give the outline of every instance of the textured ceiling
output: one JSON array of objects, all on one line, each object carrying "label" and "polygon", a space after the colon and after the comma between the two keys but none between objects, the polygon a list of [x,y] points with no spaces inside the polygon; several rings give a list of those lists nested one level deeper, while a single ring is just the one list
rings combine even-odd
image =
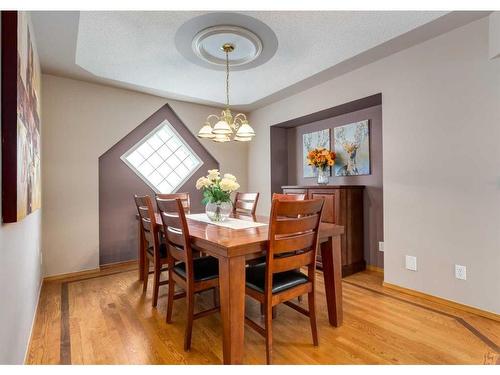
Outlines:
[{"label": "textured ceiling", "polygon": [[[60,74],[93,81],[100,81],[165,96],[204,103],[219,104],[224,103],[224,72],[211,70],[196,65],[184,58],[177,50],[175,44],[175,34],[181,25],[206,12],[33,12],[33,19],[42,68],[46,72]],[[231,72],[231,103],[237,106],[248,106],[335,66],[375,48],[439,18],[449,12],[395,11],[371,12],[321,11],[317,12],[241,12],[263,22],[273,30],[278,40],[278,49],[275,55],[263,65],[248,70]]]}]

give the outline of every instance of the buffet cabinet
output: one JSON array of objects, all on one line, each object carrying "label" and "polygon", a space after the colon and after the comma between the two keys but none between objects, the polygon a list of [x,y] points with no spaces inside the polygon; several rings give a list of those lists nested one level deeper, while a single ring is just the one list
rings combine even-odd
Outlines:
[{"label": "buffet cabinet", "polygon": [[[338,224],[344,227],[345,233],[341,239],[342,276],[346,276],[364,270],[366,266],[364,258],[363,198],[364,186],[352,185],[341,186],[335,185],[318,185],[314,186],[282,186],[283,194],[305,194],[306,199],[310,199],[321,198],[325,200],[322,218],[323,222]],[[320,253],[318,251],[317,262],[317,267],[322,270],[322,262]]]}]

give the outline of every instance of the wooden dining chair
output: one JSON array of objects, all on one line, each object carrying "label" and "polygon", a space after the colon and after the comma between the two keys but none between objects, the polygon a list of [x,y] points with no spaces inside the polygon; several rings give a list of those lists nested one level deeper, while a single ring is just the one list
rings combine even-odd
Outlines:
[{"label": "wooden dining chair", "polygon": [[[318,345],[315,308],[315,281],[316,253],[318,245],[319,229],[324,201],[320,199],[297,201],[285,201],[274,199],[272,205],[269,226],[269,247],[267,251],[265,264],[246,268],[246,294],[264,305],[264,316],[265,324],[264,328],[247,317],[245,319],[248,324],[266,339],[266,357],[268,365],[272,363],[272,307],[282,303],[309,317],[314,345]],[[308,293],[308,302],[309,308],[307,311],[289,300]],[[307,275],[299,271],[300,267],[307,267]]]},{"label": "wooden dining chair", "polygon": [[292,201],[303,200],[305,199],[305,194],[301,193],[291,193],[285,194],[273,193],[272,198],[272,200],[278,199],[279,200],[288,200]]},{"label": "wooden dining chair", "polygon": [[[144,269],[143,292],[147,291],[148,277],[150,273],[154,274],[153,280],[153,291],[152,306],[157,307],[159,289],[160,285],[166,285],[169,280],[160,282],[160,274],[168,269],[161,267],[167,264],[167,249],[165,243],[161,243],[159,239],[159,229],[156,223],[155,214],[151,198],[147,195],[143,196],[133,195],[140,219],[142,236],[145,242],[142,247],[145,251],[144,258]],[[154,270],[150,272],[150,262],[152,262]]]},{"label": "wooden dining chair", "polygon": [[[274,199],[289,201],[305,200],[306,195],[303,193],[289,193],[283,194],[277,193],[273,193],[272,198],[272,200],[276,200]],[[301,303],[303,299],[301,294],[299,297],[298,295],[298,302]],[[276,316],[276,312],[273,310],[274,317]],[[263,311],[263,308],[261,308],[261,311]]]},{"label": "wooden dining chair", "polygon": [[236,192],[233,208],[233,213],[238,214],[255,215],[256,210],[259,197],[259,193],[244,193]]},{"label": "wooden dining chair", "polygon": [[[187,305],[187,321],[185,333],[184,350],[190,351],[193,320],[203,317],[220,310],[215,297],[215,290],[219,287],[218,268],[218,260],[210,256],[193,258],[193,254],[188,227],[183,204],[181,199],[164,199],[157,197],[157,205],[162,220],[168,251],[169,288],[168,292],[167,315],[166,319],[167,323],[171,323],[173,303],[177,297],[186,297]],[[214,289],[214,307],[194,314],[194,294],[204,291]],[[175,287],[178,283],[186,292],[175,295]]]},{"label": "wooden dining chair", "polygon": [[[278,199],[279,200],[290,200],[288,201],[304,200],[305,198],[305,194],[285,194],[273,193],[272,198],[272,200]],[[265,259],[267,259],[263,256],[252,260],[247,261],[247,265],[252,266],[258,265],[261,264],[265,264]],[[264,314],[264,310],[262,305],[261,307],[261,312],[263,316]],[[277,316],[276,315],[276,310],[273,309],[273,317]],[[302,302],[302,296],[298,297],[299,302]]]},{"label": "wooden dining chair", "polygon": [[155,195],[159,198],[164,199],[180,199],[182,203],[185,213],[189,214],[191,206],[190,205],[190,197],[189,193],[185,192],[184,192],[179,193],[163,194],[159,194]]},{"label": "wooden dining chair", "polygon": [[[278,193],[273,193],[272,198],[272,200],[278,200],[293,201],[304,200],[306,196],[304,193],[288,193],[284,194]],[[248,262],[249,265],[253,265],[264,264],[265,262],[265,257],[262,257]],[[275,308],[273,308],[273,318],[275,318],[277,314]],[[298,302],[301,303],[303,299],[302,300],[302,295],[301,295],[296,298],[298,298]],[[264,315],[264,307],[265,306],[261,305],[261,314]]]},{"label": "wooden dining chair", "polygon": [[[163,199],[180,199],[182,203],[182,205],[186,214],[189,214],[191,209],[189,193],[185,192],[184,192],[179,193],[161,194],[156,194],[156,197]],[[192,249],[195,250],[195,257],[201,256],[205,256],[206,254],[196,248]]]}]

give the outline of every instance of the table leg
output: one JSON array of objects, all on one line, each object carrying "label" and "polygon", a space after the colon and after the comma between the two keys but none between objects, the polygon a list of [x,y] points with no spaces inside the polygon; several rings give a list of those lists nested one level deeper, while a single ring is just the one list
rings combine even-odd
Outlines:
[{"label": "table leg", "polygon": [[242,364],[244,352],[243,348],[244,344],[244,321],[245,299],[245,257],[219,258],[219,273],[220,295],[221,315],[223,327],[223,364]]},{"label": "table leg", "polygon": [[139,219],[138,224],[138,229],[139,233],[138,238],[138,277],[140,281],[144,281],[144,264],[145,260],[144,258],[145,254],[144,243],[145,245],[145,240],[143,232],[141,227],[141,223]]},{"label": "table leg", "polygon": [[341,237],[339,236],[328,237],[328,241],[321,244],[321,251],[325,289],[329,319],[330,324],[336,327],[341,326],[343,321],[342,298],[342,272],[341,249]]}]

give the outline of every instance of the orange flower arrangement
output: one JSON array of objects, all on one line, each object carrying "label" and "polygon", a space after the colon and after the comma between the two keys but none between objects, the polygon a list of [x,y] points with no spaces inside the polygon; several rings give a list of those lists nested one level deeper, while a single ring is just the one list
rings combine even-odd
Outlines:
[{"label": "orange flower arrangement", "polygon": [[323,147],[317,148],[310,151],[307,156],[309,166],[310,165],[319,168],[324,169],[324,168],[333,166],[335,163],[336,153]]}]

